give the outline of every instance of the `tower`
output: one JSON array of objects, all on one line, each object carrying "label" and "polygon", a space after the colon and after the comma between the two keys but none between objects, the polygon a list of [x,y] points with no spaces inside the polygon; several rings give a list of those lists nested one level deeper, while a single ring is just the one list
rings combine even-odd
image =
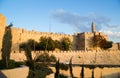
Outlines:
[{"label": "tower", "polygon": [[95,31],[95,26],[93,21],[91,25],[92,31],[93,34]]}]

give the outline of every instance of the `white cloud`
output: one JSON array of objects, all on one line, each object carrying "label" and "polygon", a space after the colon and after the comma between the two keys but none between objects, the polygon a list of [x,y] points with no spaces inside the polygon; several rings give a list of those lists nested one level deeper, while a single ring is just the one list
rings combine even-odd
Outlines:
[{"label": "white cloud", "polygon": [[54,20],[55,20],[61,23],[66,24],[67,24],[75,29],[75,31],[80,32],[91,31],[91,22],[93,21],[95,23],[95,27],[97,31],[101,31],[107,34],[108,34],[108,35],[112,41],[117,42],[119,41],[120,43],[119,37],[120,39],[120,34],[119,29],[120,31],[120,25],[111,25],[110,22],[111,21],[110,18],[104,16],[100,16],[93,13],[89,14],[90,15],[83,16],[78,13],[69,12],[64,10],[65,9],[59,9],[54,11],[52,16]]},{"label": "white cloud", "polygon": [[103,32],[109,36],[109,40],[116,42],[120,42],[120,32],[116,32],[108,30],[105,30],[100,32]]},{"label": "white cloud", "polygon": [[59,10],[55,10],[52,16],[53,16],[53,18],[57,21],[61,23],[68,24],[68,25],[73,27],[76,31],[82,31],[80,32],[85,31],[90,31],[91,27],[91,23],[93,20],[96,26],[96,28],[98,31],[102,29],[103,27],[104,29],[104,25],[108,25],[108,22],[111,20],[109,18],[102,16],[98,16],[93,13],[85,16],[81,16],[80,14],[76,13],[69,12],[62,9],[57,9]]}]

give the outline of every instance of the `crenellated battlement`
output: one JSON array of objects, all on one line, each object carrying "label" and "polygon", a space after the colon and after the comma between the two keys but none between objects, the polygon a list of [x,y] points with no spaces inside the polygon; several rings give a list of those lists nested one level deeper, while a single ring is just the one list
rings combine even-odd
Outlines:
[{"label": "crenellated battlement", "polygon": [[25,42],[30,39],[34,39],[35,41],[39,42],[40,38],[43,37],[50,37],[54,40],[60,40],[65,37],[69,38],[71,41],[72,43],[73,41],[73,36],[69,34],[64,34],[49,32],[41,32],[33,30],[29,30],[18,28],[13,27],[12,29],[12,33],[13,37],[12,39],[13,45],[12,50],[16,50],[14,51],[19,50],[19,44]]},{"label": "crenellated battlement", "polygon": [[13,27],[12,30],[15,32],[20,31],[18,32],[29,34],[33,34],[46,35],[51,35],[64,36],[73,36],[70,34],[63,34],[59,33],[47,32],[41,32],[33,30],[29,30],[18,28]]}]

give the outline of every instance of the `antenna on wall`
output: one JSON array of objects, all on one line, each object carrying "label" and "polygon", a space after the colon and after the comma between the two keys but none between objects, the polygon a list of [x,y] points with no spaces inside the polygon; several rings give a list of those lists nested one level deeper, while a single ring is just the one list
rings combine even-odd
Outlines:
[{"label": "antenna on wall", "polygon": [[49,32],[51,32],[51,14],[49,17]]},{"label": "antenna on wall", "polygon": [[[49,32],[51,32],[51,16],[49,16]],[[45,51],[47,51],[48,45],[48,40],[47,38],[46,48],[45,46]]]}]

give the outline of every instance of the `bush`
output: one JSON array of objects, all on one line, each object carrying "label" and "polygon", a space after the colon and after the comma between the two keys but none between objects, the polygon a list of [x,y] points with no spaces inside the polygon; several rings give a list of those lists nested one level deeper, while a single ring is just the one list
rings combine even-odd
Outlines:
[{"label": "bush", "polygon": [[48,68],[48,66],[46,64],[42,63],[43,64],[35,63],[34,67],[35,65],[35,69],[40,70],[45,69],[43,68]]},{"label": "bush", "polygon": [[50,62],[56,62],[56,57],[53,55],[51,55],[49,59],[50,59]]},{"label": "bush", "polygon": [[62,70],[66,70],[67,71],[69,67],[68,66],[68,65],[61,63],[60,64],[60,69]]},{"label": "bush", "polygon": [[62,78],[68,78],[68,77],[62,74],[60,74],[59,77]]},{"label": "bush", "polygon": [[36,59],[35,62],[55,62],[56,61],[56,57],[53,55],[49,56],[49,54],[47,53],[42,53],[44,54],[40,54]]},{"label": "bush", "polygon": [[29,68],[34,70],[34,61],[25,61],[25,63]]},{"label": "bush", "polygon": [[13,60],[9,60],[8,65],[8,67],[7,68],[5,67],[4,66],[2,62],[2,60],[0,60],[0,69],[12,69],[13,68],[22,66],[20,65],[24,65],[24,63],[22,62],[16,62]]},{"label": "bush", "polygon": [[35,69],[34,71],[30,70],[29,73],[28,77],[26,78],[46,78],[46,76],[54,72],[49,68],[45,67],[42,68],[41,66],[41,69]]}]

